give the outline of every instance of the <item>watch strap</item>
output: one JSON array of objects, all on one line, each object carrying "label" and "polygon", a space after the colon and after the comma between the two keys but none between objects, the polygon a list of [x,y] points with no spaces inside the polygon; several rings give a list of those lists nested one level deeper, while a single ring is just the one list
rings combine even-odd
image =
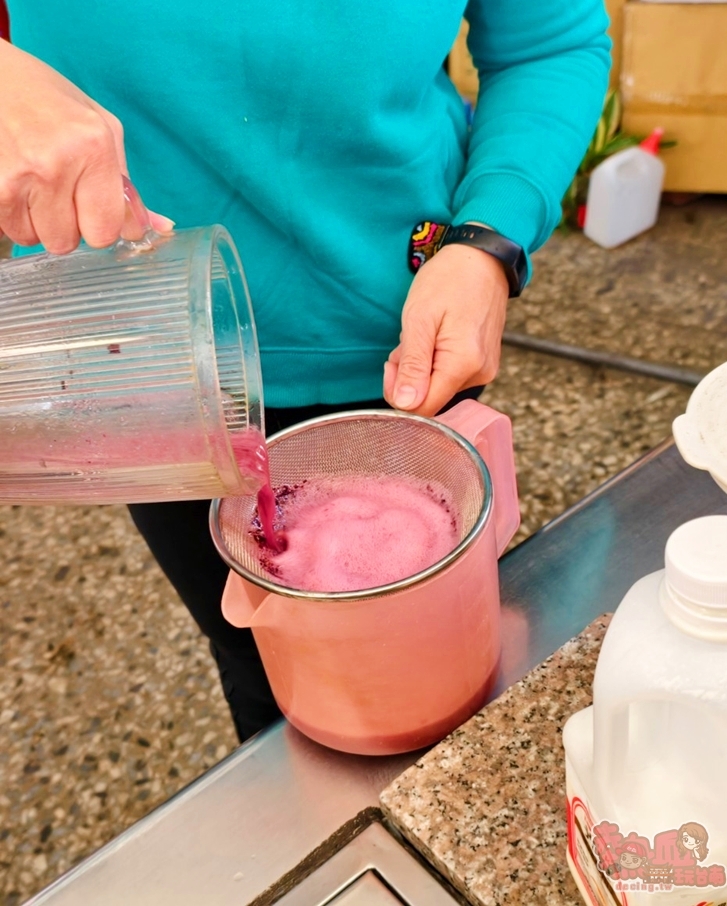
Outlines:
[{"label": "watch strap", "polygon": [[519,296],[527,281],[527,258],[522,247],[490,228],[472,224],[465,224],[455,226],[426,221],[417,225],[412,234],[409,246],[409,266],[414,273],[443,246],[449,244],[462,244],[481,249],[496,258],[502,264],[509,287],[510,298]]}]

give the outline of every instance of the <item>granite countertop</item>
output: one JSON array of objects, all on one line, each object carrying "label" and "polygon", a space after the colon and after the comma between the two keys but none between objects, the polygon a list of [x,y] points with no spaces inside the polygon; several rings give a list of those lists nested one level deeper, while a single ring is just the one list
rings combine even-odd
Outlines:
[{"label": "granite countertop", "polygon": [[570,715],[591,704],[591,689],[597,657],[611,615],[603,615],[494,702],[487,706],[400,776],[381,795],[382,808],[389,822],[474,905],[483,906],[526,903],[535,906],[582,906],[582,901],[566,863],[565,765],[561,739],[562,727]]}]

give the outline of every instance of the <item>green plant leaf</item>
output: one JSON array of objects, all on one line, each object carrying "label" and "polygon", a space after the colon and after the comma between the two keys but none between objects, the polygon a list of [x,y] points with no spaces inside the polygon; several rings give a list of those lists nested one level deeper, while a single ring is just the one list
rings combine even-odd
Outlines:
[{"label": "green plant leaf", "polygon": [[603,156],[606,157],[625,149],[639,144],[640,140],[638,137],[619,133],[614,136],[604,147],[602,151]]},{"label": "green plant leaf", "polygon": [[604,107],[603,116],[606,126],[606,141],[612,139],[616,134],[619,128],[621,120],[622,112],[620,97],[619,92],[612,88],[608,93]]}]

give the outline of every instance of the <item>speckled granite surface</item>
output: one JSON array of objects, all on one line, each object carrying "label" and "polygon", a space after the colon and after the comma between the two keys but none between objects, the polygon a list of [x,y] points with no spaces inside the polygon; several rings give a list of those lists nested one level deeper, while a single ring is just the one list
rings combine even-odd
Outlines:
[{"label": "speckled granite surface", "polygon": [[522,906],[583,906],[566,864],[565,771],[561,739],[562,727],[568,717],[591,703],[591,687],[597,656],[610,616],[604,615],[423,757],[385,790],[380,798],[386,816],[420,852],[476,906]]}]

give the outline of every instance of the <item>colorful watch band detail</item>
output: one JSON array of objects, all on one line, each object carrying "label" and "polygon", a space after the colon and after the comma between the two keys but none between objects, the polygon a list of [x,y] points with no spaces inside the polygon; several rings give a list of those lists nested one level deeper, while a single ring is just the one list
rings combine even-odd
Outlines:
[{"label": "colorful watch band detail", "polygon": [[440,224],[430,221],[425,221],[416,225],[412,233],[409,244],[409,267],[412,272],[416,273],[420,266],[432,257],[437,250],[447,228],[447,224]]}]

